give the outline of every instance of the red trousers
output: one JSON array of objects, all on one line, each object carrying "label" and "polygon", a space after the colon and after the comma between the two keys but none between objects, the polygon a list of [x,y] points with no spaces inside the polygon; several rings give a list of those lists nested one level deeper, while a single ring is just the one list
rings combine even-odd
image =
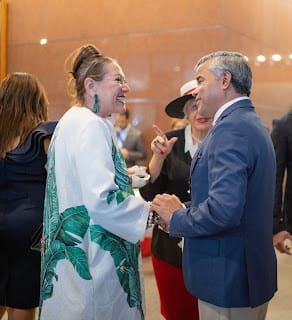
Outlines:
[{"label": "red trousers", "polygon": [[152,261],[156,280],[160,299],[161,314],[168,320],[199,320],[198,303],[197,298],[189,293],[186,289],[184,284],[182,270],[159,259],[152,255]]}]

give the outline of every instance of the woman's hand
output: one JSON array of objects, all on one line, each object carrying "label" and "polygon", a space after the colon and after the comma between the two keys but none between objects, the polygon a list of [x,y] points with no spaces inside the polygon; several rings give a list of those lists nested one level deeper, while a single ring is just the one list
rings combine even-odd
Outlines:
[{"label": "woman's hand", "polygon": [[177,139],[178,138],[174,137],[169,140],[168,139],[164,133],[158,126],[154,125],[152,126],[156,134],[156,136],[151,143],[151,149],[153,153],[152,157],[149,163],[149,171],[151,176],[151,180],[149,180],[153,183],[156,180],[160,173],[163,165],[163,163],[168,154],[172,151],[173,146]]},{"label": "woman's hand", "polygon": [[152,140],[151,145],[151,149],[154,155],[159,158],[166,158],[166,157],[172,150],[174,144],[177,140],[177,137],[174,137],[168,140],[168,139],[164,133],[158,126],[154,125],[152,126],[156,134],[156,137]]}]

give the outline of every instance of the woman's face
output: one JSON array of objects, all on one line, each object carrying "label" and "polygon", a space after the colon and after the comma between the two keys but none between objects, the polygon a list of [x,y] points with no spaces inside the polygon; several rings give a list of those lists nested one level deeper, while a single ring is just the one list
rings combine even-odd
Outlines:
[{"label": "woman's face", "polygon": [[121,68],[117,63],[113,62],[106,65],[106,73],[102,81],[94,81],[94,91],[98,96],[99,111],[98,114],[103,117],[107,117],[113,113],[121,113],[125,112],[126,108],[126,95],[130,89],[125,80],[125,76]]},{"label": "woman's face", "polygon": [[185,107],[184,107],[187,118],[193,130],[193,131],[208,132],[212,125],[212,118],[208,117],[201,116],[198,111],[198,109],[195,103],[195,99],[191,99],[186,102]]}]

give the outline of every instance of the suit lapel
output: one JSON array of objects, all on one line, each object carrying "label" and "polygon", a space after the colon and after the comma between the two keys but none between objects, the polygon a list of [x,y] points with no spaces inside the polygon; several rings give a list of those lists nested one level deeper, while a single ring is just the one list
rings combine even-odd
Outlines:
[{"label": "suit lapel", "polygon": [[252,104],[250,100],[251,99],[245,99],[236,102],[229,107],[225,110],[222,113],[216,122],[212,129],[210,129],[208,133],[199,147],[194,156],[192,160],[190,171],[190,177],[198,161],[201,157],[206,146],[215,127],[226,117],[233,113],[236,109],[241,108],[253,108]]},{"label": "suit lapel", "polygon": [[190,171],[190,176],[194,169],[199,159],[200,159],[202,155],[202,151],[204,147],[208,140],[208,138],[211,134],[212,132],[214,127],[212,128],[211,128],[201,144],[199,145],[197,150],[192,160]]}]

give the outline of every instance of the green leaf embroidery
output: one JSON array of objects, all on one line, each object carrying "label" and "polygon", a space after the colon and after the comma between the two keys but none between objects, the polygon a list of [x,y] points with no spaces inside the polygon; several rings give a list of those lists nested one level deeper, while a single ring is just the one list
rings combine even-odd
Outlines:
[{"label": "green leaf embroidery", "polygon": [[62,221],[62,225],[59,228],[59,233],[57,239],[60,237],[66,245],[76,245],[76,243],[81,243],[84,236],[88,228],[89,224],[89,218],[87,210],[84,206],[76,206],[78,207],[70,208],[66,209],[64,212],[60,214],[60,221]]},{"label": "green leaf embroidery", "polygon": [[42,257],[41,278],[40,307],[40,313],[43,301],[51,297],[53,292],[53,280],[59,281],[55,269],[59,261],[65,259],[69,260],[81,278],[88,280],[92,279],[89,269],[87,258],[85,252],[81,248],[77,247],[82,241],[89,227],[90,218],[86,209],[83,205],[70,208],[59,214],[59,210],[55,174],[55,168],[54,139],[52,142],[48,156],[48,171],[44,215],[44,236],[46,249]]},{"label": "green leaf embroidery", "polygon": [[118,204],[120,203],[130,195],[134,195],[131,185],[130,177],[129,177],[125,162],[121,152],[120,149],[117,149],[112,139],[112,158],[115,165],[115,181],[119,188],[118,190],[115,190],[108,193],[107,199],[107,203],[110,204],[113,200],[115,197]]},{"label": "green leaf embroidery", "polygon": [[137,307],[140,312],[141,318],[143,320],[144,318],[144,314],[142,306],[142,301],[140,283],[140,279],[138,265],[138,258],[140,251],[139,243],[133,244],[107,231],[99,225],[91,225],[90,228],[91,241],[97,243],[104,251],[109,251],[114,261],[116,267],[116,271],[121,285],[123,289],[127,295],[127,300],[130,307]]},{"label": "green leaf embroidery", "polygon": [[93,278],[92,277],[89,271],[88,266],[87,258],[84,251],[80,248],[76,247],[67,247],[66,250],[66,254],[68,259],[74,266],[76,270],[81,277],[86,280],[90,280]]}]

